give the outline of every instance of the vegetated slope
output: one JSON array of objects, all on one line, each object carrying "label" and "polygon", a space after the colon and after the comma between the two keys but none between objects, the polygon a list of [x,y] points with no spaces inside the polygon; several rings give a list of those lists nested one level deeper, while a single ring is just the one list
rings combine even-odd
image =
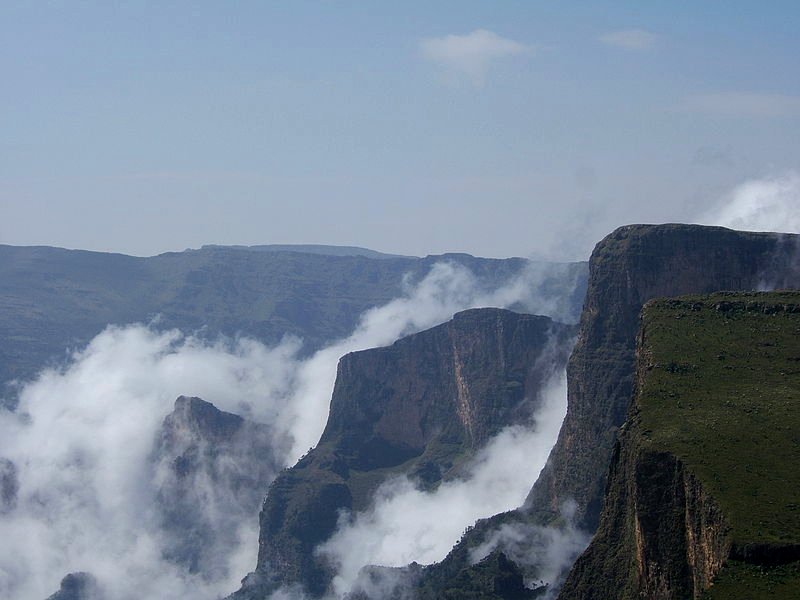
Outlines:
[{"label": "vegetated slope", "polygon": [[719,294],[655,301],[644,307],[638,353],[636,389],[630,415],[615,450],[600,528],[588,549],[576,563],[561,592],[561,600],[649,598],[655,600],[695,598],[727,599],[800,598],[800,390],[800,293],[778,292],[754,294]]},{"label": "vegetated slope", "polygon": [[[569,505],[572,524],[589,535],[597,528],[611,455],[618,428],[625,419],[633,388],[635,365],[635,345],[641,307],[649,299],[692,293],[708,293],[720,290],[753,290],[766,287],[800,288],[800,235],[740,232],[718,227],[668,224],[664,225],[632,225],[619,228],[597,244],[591,256],[589,282],[576,346],[568,364],[568,411],[557,442],[546,465],[523,508],[478,522],[445,560],[424,570],[420,585],[432,599],[447,592],[454,577],[471,568],[469,550],[482,544],[502,527],[534,530],[541,525],[565,528],[564,506]],[[514,544],[529,564],[522,566],[528,580],[539,580],[546,541],[535,535]]]},{"label": "vegetated slope", "polygon": [[[449,261],[468,267],[487,288],[509,280],[533,263],[524,259],[484,259],[458,254],[421,258],[345,256],[255,248],[210,247],[143,258],[114,254],[45,247],[0,247],[0,386],[14,379],[28,379],[49,361],[63,359],[65,348],[83,345],[107,325],[149,321],[158,316],[161,329],[175,327],[185,331],[199,330],[207,336],[244,334],[271,345],[288,333],[302,337],[308,353],[328,342],[349,335],[363,311],[398,297],[403,291],[403,275],[410,274],[412,282],[421,279],[437,261]],[[548,264],[543,264],[542,294],[558,302],[565,314],[577,320],[585,281],[585,263]],[[562,299],[565,288],[576,293]]]},{"label": "vegetated slope", "polygon": [[262,598],[281,585],[299,584],[315,598],[324,595],[333,574],[325,560],[315,555],[314,549],[334,533],[340,510],[360,511],[368,508],[379,485],[395,475],[407,475],[431,490],[442,481],[458,475],[466,462],[493,436],[508,425],[528,422],[540,403],[540,392],[554,371],[564,366],[574,328],[542,317],[495,309],[474,309],[457,314],[452,321],[403,339],[388,347],[347,354],[340,360],[328,422],[318,446],[273,482],[262,510],[258,565],[234,598]]}]

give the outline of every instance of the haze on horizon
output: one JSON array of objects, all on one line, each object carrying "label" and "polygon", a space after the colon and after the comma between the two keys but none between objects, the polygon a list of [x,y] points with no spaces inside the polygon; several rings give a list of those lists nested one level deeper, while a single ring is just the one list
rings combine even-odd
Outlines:
[{"label": "haze on horizon", "polygon": [[747,221],[748,214],[774,203],[773,221],[749,214],[749,222],[784,224],[783,230],[797,230],[784,208],[800,205],[800,5],[793,1],[691,4],[497,2],[373,3],[5,3],[0,7],[0,244],[40,244],[149,255],[208,244],[305,243],[352,245],[411,256],[459,250],[482,256],[536,255],[560,259],[585,259],[594,243],[614,227],[631,222],[714,221],[710,214],[723,214],[728,225]]}]

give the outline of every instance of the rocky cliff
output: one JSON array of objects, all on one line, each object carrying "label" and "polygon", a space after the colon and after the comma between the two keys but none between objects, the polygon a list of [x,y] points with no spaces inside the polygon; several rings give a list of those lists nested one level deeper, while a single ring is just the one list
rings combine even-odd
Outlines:
[{"label": "rocky cliff", "polygon": [[577,517],[583,528],[593,531],[597,526],[607,470],[617,430],[625,418],[633,387],[635,359],[635,342],[641,307],[649,299],[723,290],[756,290],[768,285],[775,288],[800,288],[798,253],[800,236],[732,231],[724,228],[687,225],[639,226],[622,227],[597,244],[590,260],[590,278],[576,346],[568,366],[568,413],[548,464],[533,489],[527,503],[528,507],[545,518],[556,517],[563,502],[570,498],[577,502]]},{"label": "rocky cliff", "polygon": [[800,438],[796,435],[800,421],[800,292],[763,294],[725,294],[650,302],[643,311],[633,401],[630,414],[615,446],[604,507],[597,535],[573,568],[560,594],[562,600],[605,600],[644,598],[662,600],[708,597],[713,598],[800,598]]},{"label": "rocky cliff", "polygon": [[262,510],[258,565],[235,598],[260,598],[282,585],[300,584],[312,597],[324,595],[332,575],[328,566],[313,550],[335,531],[340,510],[359,511],[369,507],[375,490],[388,478],[403,474],[415,479],[422,488],[434,489],[441,481],[457,476],[465,463],[493,436],[508,425],[528,421],[538,405],[540,389],[559,365],[563,368],[574,329],[546,318],[496,309],[474,309],[457,314],[452,321],[400,340],[391,346],[346,355],[340,361],[327,425],[318,446],[273,482]]},{"label": "rocky cliff", "polygon": [[182,396],[176,400],[174,410],[166,417],[158,434],[152,458],[157,493],[155,507],[165,542],[167,558],[183,566],[191,573],[198,573],[210,580],[225,576],[226,561],[221,559],[229,549],[236,546],[240,526],[256,518],[266,490],[281,467],[275,459],[278,441],[268,426],[250,422],[237,415],[222,411],[200,398]]},{"label": "rocky cliff", "polygon": [[568,365],[568,410],[559,438],[545,467],[522,509],[479,522],[443,562],[426,569],[421,579],[423,597],[435,598],[451,589],[453,580],[471,567],[472,550],[497,537],[498,532],[511,529],[517,532],[512,549],[501,543],[496,548],[518,555],[529,582],[535,583],[547,568],[551,532],[540,527],[551,525],[566,533],[572,530],[572,547],[562,553],[568,569],[570,557],[580,552],[582,535],[596,531],[608,469],[618,429],[625,419],[633,388],[635,368],[635,347],[642,304],[653,298],[727,290],[800,287],[800,235],[740,232],[718,227],[671,224],[665,225],[635,225],[619,228],[597,244],[591,257],[588,289],[580,322],[578,340]]}]

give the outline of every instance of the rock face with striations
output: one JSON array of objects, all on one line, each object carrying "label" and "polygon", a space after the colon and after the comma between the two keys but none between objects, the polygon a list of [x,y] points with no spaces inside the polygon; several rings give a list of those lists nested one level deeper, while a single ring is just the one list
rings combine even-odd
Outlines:
[{"label": "rock face with striations", "polygon": [[268,427],[250,422],[237,415],[221,411],[201,398],[181,396],[176,400],[174,410],[165,418],[153,452],[154,476],[157,489],[156,508],[166,540],[166,557],[191,571],[213,579],[226,575],[219,570],[226,568],[225,552],[236,545],[239,527],[250,519],[255,519],[267,488],[280,468],[274,458],[277,441]]},{"label": "rock face with striations", "polygon": [[527,501],[528,508],[542,519],[557,518],[563,502],[570,499],[577,502],[577,521],[585,530],[594,531],[598,522],[608,466],[617,430],[625,418],[633,389],[635,365],[635,344],[641,308],[649,299],[695,293],[708,293],[721,290],[754,290],[768,286],[778,289],[800,287],[800,236],[780,234],[739,232],[723,228],[673,224],[652,226],[638,225],[619,228],[598,244],[590,260],[590,277],[577,343],[568,365],[568,411],[557,442],[549,460]]},{"label": "rock face with striations", "polygon": [[680,600],[708,595],[710,599],[800,598],[800,440],[796,434],[800,421],[800,291],[754,294],[727,294],[654,301],[643,309],[633,404],[613,455],[605,504],[596,537],[574,566],[559,596],[560,600]]},{"label": "rock face with striations", "polygon": [[316,547],[335,532],[339,512],[367,510],[379,485],[394,475],[408,475],[424,488],[433,489],[442,481],[458,475],[469,458],[503,427],[529,419],[538,406],[540,389],[556,370],[565,364],[574,328],[540,317],[496,309],[474,309],[457,314],[452,321],[400,340],[391,346],[349,354],[340,360],[327,426],[318,445],[292,468],[282,473],[271,486],[262,510],[258,565],[234,598],[261,598],[283,585],[300,585],[312,596],[323,596],[333,575],[328,565],[313,554]]},{"label": "rock face with striations", "polygon": [[[621,227],[598,243],[591,257],[589,282],[576,345],[568,365],[568,411],[556,444],[545,467],[522,509],[480,521],[443,562],[427,568],[421,581],[422,591],[433,589],[426,597],[441,597],[449,588],[451,580],[470,567],[469,550],[483,544],[502,528],[536,528],[545,524],[564,528],[564,505],[570,505],[571,522],[567,526],[590,534],[597,528],[610,459],[618,429],[625,420],[633,389],[635,366],[635,347],[641,307],[650,299],[692,293],[708,293],[720,290],[747,290],[800,287],[800,235],[740,232],[718,227],[669,224],[665,225],[636,225]],[[530,537],[526,558],[542,553],[541,541]],[[527,576],[537,580],[541,573],[540,559],[525,567]]]}]

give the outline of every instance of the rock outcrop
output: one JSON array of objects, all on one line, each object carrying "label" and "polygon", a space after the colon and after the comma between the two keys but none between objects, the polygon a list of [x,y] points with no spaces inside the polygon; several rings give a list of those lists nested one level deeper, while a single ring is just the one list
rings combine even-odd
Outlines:
[{"label": "rock outcrop", "polygon": [[615,446],[604,507],[597,535],[573,568],[559,595],[560,600],[697,599],[709,592],[711,599],[800,597],[800,440],[795,433],[800,422],[800,292],[763,294],[726,294],[651,302],[643,311],[634,398],[628,419]]},{"label": "rock outcrop", "polygon": [[283,472],[271,486],[262,511],[258,566],[234,598],[260,598],[283,585],[300,585],[312,596],[323,596],[333,575],[328,565],[313,550],[334,533],[340,511],[360,511],[369,507],[376,489],[388,478],[402,474],[413,478],[424,488],[433,489],[442,481],[457,476],[470,457],[505,426],[528,421],[539,405],[541,388],[566,361],[574,329],[546,318],[496,309],[474,309],[457,314],[452,321],[400,340],[391,346],[349,354],[340,359],[327,425],[318,445],[289,470]]},{"label": "rock outcrop", "polygon": [[[633,389],[635,366],[635,347],[641,307],[650,299],[692,293],[708,293],[720,290],[747,290],[800,287],[800,235],[740,232],[718,227],[669,224],[665,225],[634,225],[621,227],[597,244],[591,256],[589,282],[579,329],[578,340],[568,365],[568,411],[556,445],[522,509],[480,521],[442,563],[426,568],[421,579],[423,588],[432,589],[430,598],[446,592],[453,577],[470,567],[470,549],[485,543],[502,528],[523,528],[550,526],[592,534],[597,528],[607,475],[617,433],[626,416]],[[535,536],[528,539],[526,575],[535,583],[542,575],[543,544],[549,543]],[[580,535],[573,537],[575,557],[580,551]],[[570,506],[570,519],[564,519],[564,506]]]},{"label": "rock outcrop", "polygon": [[571,499],[577,503],[577,518],[584,530],[595,531],[598,522],[608,466],[617,431],[625,418],[632,394],[635,368],[635,343],[641,308],[649,299],[695,293],[761,289],[768,284],[776,289],[800,287],[797,250],[800,246],[800,236],[768,233],[739,232],[723,228],[688,225],[635,225],[619,228],[597,245],[590,260],[590,278],[576,346],[568,365],[568,412],[556,445],[526,504],[543,519],[556,518],[564,501]]},{"label": "rock outcrop", "polygon": [[66,575],[62,580],[60,584],[60,589],[55,593],[47,598],[47,600],[103,600],[105,596],[102,593],[95,579],[91,574],[84,572],[77,572]]},{"label": "rock outcrop", "polygon": [[174,410],[165,418],[157,439],[152,459],[157,493],[155,507],[166,542],[166,557],[192,572],[214,580],[226,574],[219,571],[226,568],[227,561],[223,560],[229,550],[237,545],[240,527],[251,519],[255,520],[267,489],[280,468],[274,457],[278,442],[269,427],[250,422],[237,415],[221,411],[201,398],[181,396],[176,400]]},{"label": "rock outcrop", "polygon": [[0,458],[0,515],[9,512],[16,506],[18,489],[17,469],[13,462],[9,461],[8,459]]}]

